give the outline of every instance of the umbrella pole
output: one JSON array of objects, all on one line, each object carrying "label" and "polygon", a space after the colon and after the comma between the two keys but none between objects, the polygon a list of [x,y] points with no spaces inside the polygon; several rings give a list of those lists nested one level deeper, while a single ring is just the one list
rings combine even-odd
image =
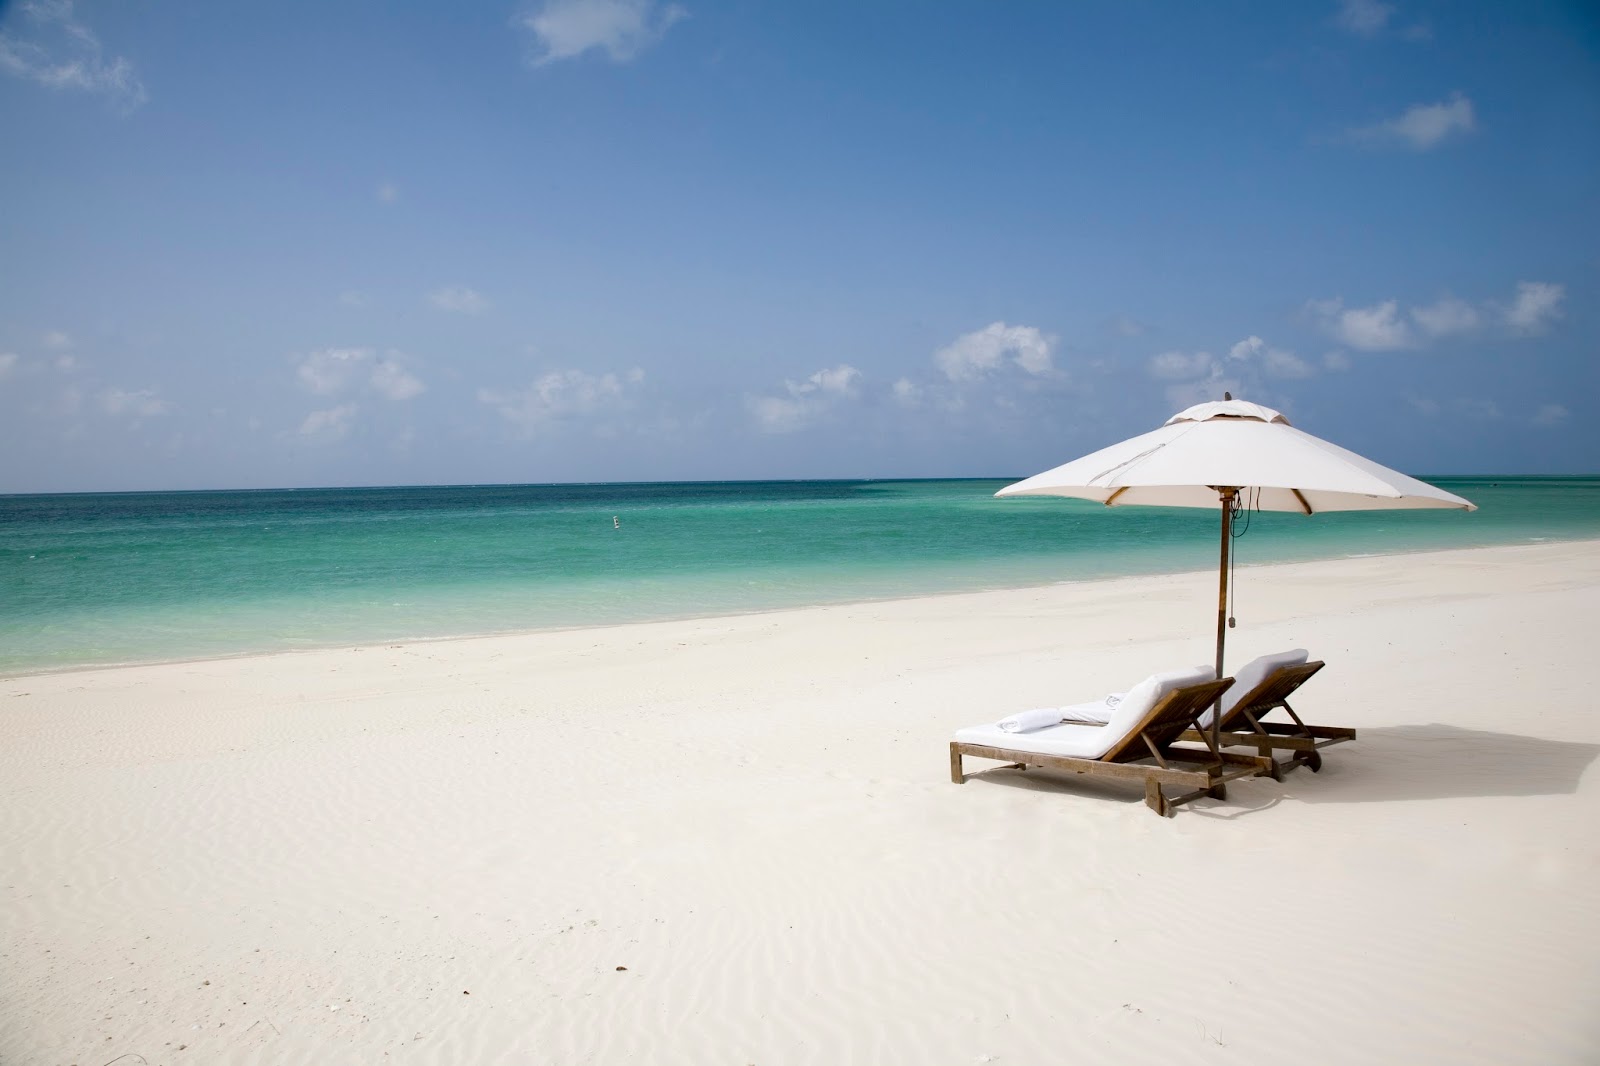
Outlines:
[{"label": "umbrella pole", "polygon": [[[1233,503],[1238,490],[1230,487],[1218,488],[1221,505],[1221,527],[1219,581],[1215,662],[1216,676],[1219,680],[1224,676],[1224,657],[1227,615],[1228,578]],[[1221,701],[1220,694],[1213,708],[1213,747],[1220,743]]]}]

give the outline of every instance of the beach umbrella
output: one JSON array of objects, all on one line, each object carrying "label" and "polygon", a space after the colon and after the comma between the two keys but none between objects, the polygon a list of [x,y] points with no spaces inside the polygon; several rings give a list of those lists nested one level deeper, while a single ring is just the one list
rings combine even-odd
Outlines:
[{"label": "beach umbrella", "polygon": [[[1473,503],[1295,428],[1280,412],[1224,394],[1225,400],[1198,404],[1174,415],[1162,427],[1105,448],[1001,489],[997,497],[1048,495],[1088,499],[1110,506],[1160,506],[1220,508],[1221,544],[1215,666],[1219,679],[1223,674],[1229,583],[1229,560],[1233,518],[1247,510],[1298,512],[1308,516],[1322,512],[1416,508],[1477,509]],[[1219,727],[1221,715],[1213,715],[1213,730]]]}]

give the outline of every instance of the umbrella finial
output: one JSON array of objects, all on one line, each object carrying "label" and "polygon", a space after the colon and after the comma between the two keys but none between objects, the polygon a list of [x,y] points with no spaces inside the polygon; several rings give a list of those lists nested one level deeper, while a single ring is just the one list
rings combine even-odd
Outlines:
[{"label": "umbrella finial", "polygon": [[1225,391],[1224,394],[1224,401],[1231,401],[1233,398],[1231,392]]}]

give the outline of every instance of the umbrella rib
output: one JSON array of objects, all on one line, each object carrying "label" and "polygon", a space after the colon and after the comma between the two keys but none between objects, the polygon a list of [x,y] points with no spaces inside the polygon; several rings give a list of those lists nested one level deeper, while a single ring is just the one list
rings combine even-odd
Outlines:
[{"label": "umbrella rib", "polygon": [[1107,499],[1103,501],[1105,506],[1110,507],[1122,495],[1128,491],[1129,486],[1124,486],[1113,491]]},{"label": "umbrella rib", "polygon": [[1309,516],[1313,514],[1312,508],[1300,490],[1291,488],[1290,490],[1305,514]]}]

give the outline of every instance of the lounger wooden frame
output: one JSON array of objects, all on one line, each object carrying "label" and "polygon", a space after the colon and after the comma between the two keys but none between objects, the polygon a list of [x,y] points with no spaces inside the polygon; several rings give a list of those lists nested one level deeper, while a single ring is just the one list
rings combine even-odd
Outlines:
[{"label": "lounger wooden frame", "polygon": [[[1230,677],[1175,690],[1166,695],[1124,739],[1098,759],[1053,755],[959,741],[950,743],[951,777],[957,785],[965,782],[964,756],[999,760],[1009,765],[996,768],[1025,770],[1032,767],[1076,773],[1144,779],[1146,804],[1158,815],[1170,818],[1180,806],[1203,796],[1225,798],[1227,781],[1262,775],[1275,776],[1276,764],[1271,756],[1224,753],[1209,745],[1203,749],[1172,746],[1194,723],[1196,718],[1233,683]],[[1167,797],[1163,785],[1195,787],[1193,791],[1177,797]],[[1173,764],[1190,764],[1196,768],[1182,770]]]},{"label": "lounger wooden frame", "polygon": [[[1259,754],[1269,755],[1275,750],[1289,751],[1291,755],[1278,772],[1304,764],[1317,773],[1322,767],[1321,748],[1355,739],[1357,732],[1353,728],[1307,725],[1289,704],[1288,697],[1326,664],[1321,660],[1281,667],[1269,674],[1251,691],[1246,693],[1221,721],[1219,747],[1253,746]],[[1262,722],[1260,718],[1281,707],[1292,719],[1292,723]],[[1180,739],[1186,741],[1211,740],[1211,729],[1186,730]]]}]

